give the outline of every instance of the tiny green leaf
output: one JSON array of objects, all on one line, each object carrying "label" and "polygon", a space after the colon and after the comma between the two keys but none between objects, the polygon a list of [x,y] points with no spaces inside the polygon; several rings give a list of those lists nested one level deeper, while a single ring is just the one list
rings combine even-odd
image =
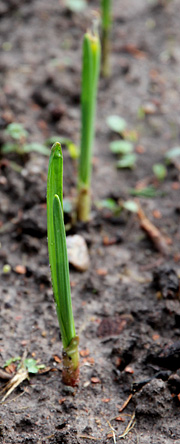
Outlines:
[{"label": "tiny green leaf", "polygon": [[85,0],[67,0],[67,7],[74,12],[80,12],[85,9],[87,5]]},{"label": "tiny green leaf", "polygon": [[124,154],[131,153],[133,151],[133,147],[132,143],[129,142],[124,140],[117,140],[110,143],[110,149],[113,153],[120,154]]},{"label": "tiny green leaf", "polygon": [[5,264],[3,267],[3,274],[9,274],[11,272],[11,268],[10,264]]},{"label": "tiny green leaf", "polygon": [[131,195],[136,196],[148,198],[152,198],[160,195],[163,193],[159,193],[153,186],[149,186],[142,189],[130,189],[129,192]]},{"label": "tiny green leaf", "polygon": [[173,158],[180,156],[180,146],[176,146],[178,147],[175,147],[167,151],[165,155],[165,158],[168,163],[170,163]]},{"label": "tiny green leaf", "polygon": [[19,145],[16,143],[14,143],[8,142],[4,144],[3,145],[1,149],[2,153],[3,153],[7,154],[13,152],[17,152],[19,149]]},{"label": "tiny green leaf", "polygon": [[32,358],[29,358],[24,360],[24,364],[28,371],[28,373],[38,373],[38,368],[36,362],[37,361]]},{"label": "tiny green leaf", "polygon": [[8,125],[6,129],[6,134],[10,135],[13,139],[18,140],[20,140],[22,137],[25,138],[29,135],[28,134],[26,130],[24,130],[23,126],[19,123],[12,123]]},{"label": "tiny green leaf", "polygon": [[54,231],[56,263],[56,279],[58,294],[55,299],[59,299],[60,312],[59,314],[61,335],[64,348],[66,348],[70,343],[73,337],[75,337],[75,332],[74,321],[72,311],[71,294],[69,274],[69,267],[67,253],[66,238],[63,217],[63,212],[59,196],[55,193],[53,201],[53,219]]},{"label": "tiny green leaf", "polygon": [[123,203],[123,208],[131,212],[137,213],[138,211],[138,206],[136,202],[129,200]]},{"label": "tiny green leaf", "polygon": [[108,199],[104,199],[97,202],[97,206],[99,209],[103,209],[103,208],[107,209],[111,211],[115,211],[120,208],[119,207],[115,200],[111,198],[106,198]]},{"label": "tiny green leaf", "polygon": [[32,373],[34,374],[38,373],[38,370],[46,367],[44,366],[46,365],[40,364],[42,365],[37,365],[36,359],[35,361],[33,358],[28,358],[24,360],[24,364],[28,371],[28,373]]},{"label": "tiny green leaf", "polygon": [[167,174],[167,170],[165,166],[162,164],[154,164],[153,167],[153,171],[158,180],[163,181],[165,178]]},{"label": "tiny green leaf", "polygon": [[130,168],[130,169],[134,168],[136,159],[136,157],[135,153],[131,153],[124,155],[116,164],[117,168]]},{"label": "tiny green leaf", "polygon": [[21,357],[17,356],[19,357],[13,357],[6,361],[4,365],[4,367],[8,367],[11,363],[16,362],[21,360]]},{"label": "tiny green leaf", "polygon": [[33,152],[33,151],[46,156],[49,156],[50,152],[50,150],[45,146],[39,143],[34,142],[34,143],[27,144],[22,147],[22,151],[25,153]]},{"label": "tiny green leaf", "polygon": [[67,213],[68,214],[72,212],[73,208],[72,204],[70,200],[71,199],[65,198],[63,200],[63,209],[64,213]]},{"label": "tiny green leaf", "polygon": [[116,131],[114,132],[122,133],[125,129],[127,126],[127,124],[125,120],[117,115],[110,115],[112,116],[108,116],[107,121],[106,119],[107,124],[111,130]]}]

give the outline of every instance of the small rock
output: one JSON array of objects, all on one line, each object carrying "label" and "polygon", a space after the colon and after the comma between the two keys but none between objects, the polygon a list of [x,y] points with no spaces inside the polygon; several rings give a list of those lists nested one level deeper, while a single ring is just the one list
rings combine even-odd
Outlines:
[{"label": "small rock", "polygon": [[68,259],[70,264],[74,266],[78,271],[86,271],[89,267],[89,262],[90,264],[88,249],[85,241],[83,237],[79,235],[73,235],[71,236],[67,236],[66,241],[67,241],[67,245]]},{"label": "small rock", "polygon": [[153,115],[157,112],[157,108],[155,104],[151,102],[148,102],[144,104],[142,108],[143,108],[144,113],[147,115]]}]

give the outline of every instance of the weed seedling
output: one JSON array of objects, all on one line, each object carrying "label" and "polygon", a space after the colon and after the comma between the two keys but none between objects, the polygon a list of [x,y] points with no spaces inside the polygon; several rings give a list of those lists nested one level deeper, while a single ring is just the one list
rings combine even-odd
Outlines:
[{"label": "weed seedling", "polygon": [[17,123],[13,122],[6,127],[5,134],[9,137],[9,141],[3,144],[1,150],[2,153],[6,154],[14,152],[22,156],[28,153],[32,152],[36,152],[43,155],[49,156],[49,149],[45,146],[39,143],[33,142],[35,143],[27,143],[28,133],[23,127],[20,123]]},{"label": "weed seedling", "polygon": [[92,152],[92,148],[94,136],[94,125],[96,106],[97,87],[98,83],[100,63],[100,41],[97,33],[95,31],[94,34],[87,32],[84,37],[83,43],[82,78],[81,105],[81,141],[79,162],[78,181],[78,193],[77,212],[79,220],[86,222],[89,220],[90,206],[90,188],[91,174]]},{"label": "weed seedling", "polygon": [[66,385],[73,386],[77,385],[79,376],[79,361],[78,344],[79,340],[76,335],[72,308],[70,282],[69,273],[69,267],[67,255],[66,239],[63,214],[63,160],[61,146],[59,143],[55,143],[52,148],[49,162],[47,186],[47,219],[48,241],[49,258],[53,288],[57,314],[59,323],[63,346],[63,381]]},{"label": "weed seedling", "polygon": [[121,138],[117,140],[112,141],[110,144],[110,149],[113,153],[118,154],[122,157],[116,162],[116,167],[121,169],[126,168],[133,169],[135,165],[136,158],[136,154],[133,152],[134,148],[132,142],[129,140],[125,140],[127,137],[132,140],[135,134],[126,130],[127,125],[125,120],[122,118],[116,115],[112,115],[107,118],[107,124],[111,130],[119,134]]},{"label": "weed seedling", "polygon": [[101,5],[102,25],[102,75],[107,78],[110,74],[109,56],[110,48],[110,33],[112,20],[111,11],[111,6],[112,0],[101,0]]}]

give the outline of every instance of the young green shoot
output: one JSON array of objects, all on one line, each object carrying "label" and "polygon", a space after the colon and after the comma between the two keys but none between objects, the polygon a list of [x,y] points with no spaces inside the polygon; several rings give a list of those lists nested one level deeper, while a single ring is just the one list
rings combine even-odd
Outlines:
[{"label": "young green shoot", "polygon": [[109,51],[110,53],[110,34],[112,19],[111,6],[112,8],[112,0],[101,0],[101,5],[102,25],[102,73],[103,77],[108,77],[110,74]]},{"label": "young green shoot", "polygon": [[63,382],[67,385],[73,386],[77,385],[79,376],[79,362],[78,343],[79,341],[75,331],[74,321],[72,309],[68,259],[67,255],[66,238],[63,213],[63,159],[61,145],[56,142],[52,148],[49,162],[47,186],[47,219],[48,241],[49,258],[53,288],[57,314],[59,323],[63,346]]},{"label": "young green shoot", "polygon": [[98,36],[97,32],[92,33],[88,32],[84,35],[83,45],[82,74],[81,108],[81,141],[79,161],[78,182],[78,193],[77,212],[79,220],[86,222],[89,220],[89,216],[91,203],[90,194],[91,171],[92,157],[92,148],[94,136],[94,126],[96,107],[97,88],[99,75],[100,61],[100,53],[101,53],[99,36]]}]

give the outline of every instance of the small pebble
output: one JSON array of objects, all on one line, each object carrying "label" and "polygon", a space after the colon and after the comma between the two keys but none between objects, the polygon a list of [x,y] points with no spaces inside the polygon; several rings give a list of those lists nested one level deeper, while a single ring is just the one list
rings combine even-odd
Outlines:
[{"label": "small pebble", "polygon": [[89,257],[89,255],[87,245],[83,237],[79,235],[74,235],[70,236],[67,236],[66,241],[67,241],[67,245],[68,259],[70,264],[74,266],[77,270],[82,272],[87,270],[89,267],[90,262]]}]

